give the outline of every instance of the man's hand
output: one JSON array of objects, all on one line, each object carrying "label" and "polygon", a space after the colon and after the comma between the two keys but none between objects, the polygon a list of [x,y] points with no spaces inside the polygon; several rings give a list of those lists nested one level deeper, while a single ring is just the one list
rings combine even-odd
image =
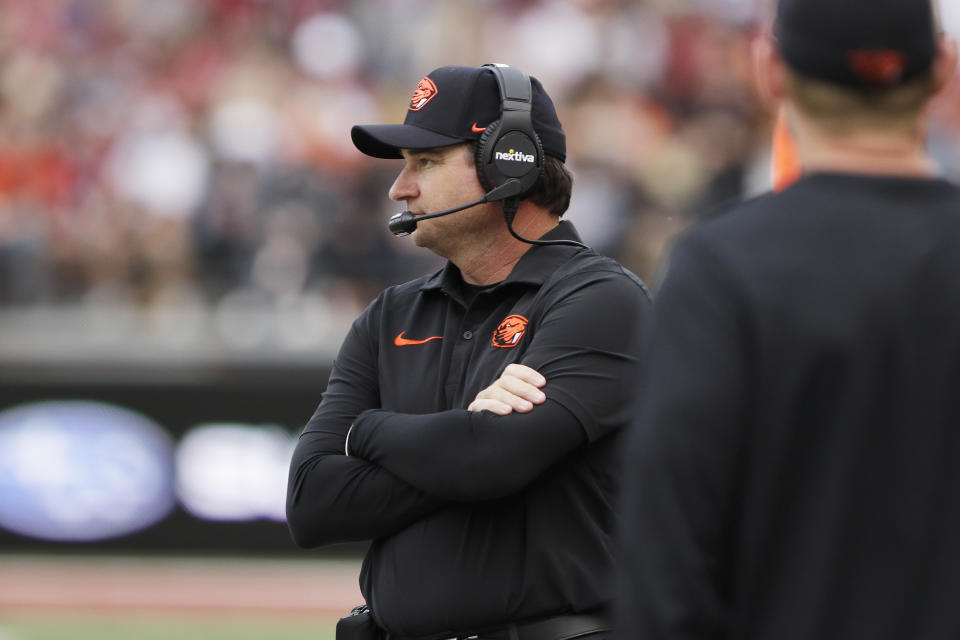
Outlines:
[{"label": "man's hand", "polygon": [[535,404],[542,404],[547,398],[540,388],[546,384],[546,379],[534,369],[520,364],[512,363],[506,367],[500,377],[484,390],[480,391],[468,407],[468,411],[476,412],[487,410],[498,415],[507,415],[514,411],[525,413],[531,411]]}]

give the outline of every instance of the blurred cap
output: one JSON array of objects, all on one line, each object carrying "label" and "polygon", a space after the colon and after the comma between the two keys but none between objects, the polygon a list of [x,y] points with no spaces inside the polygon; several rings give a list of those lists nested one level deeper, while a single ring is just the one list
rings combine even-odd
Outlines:
[{"label": "blurred cap", "polygon": [[775,34],[782,57],[791,68],[807,76],[850,87],[873,89],[891,88],[908,81],[930,68],[937,49],[933,0],[778,0]]},{"label": "blurred cap", "polygon": [[[351,137],[356,147],[363,153],[373,157],[390,159],[403,158],[400,149],[425,149],[448,146],[467,141],[478,141],[486,127],[501,118],[501,98],[496,78],[489,68],[461,66],[446,66],[434,70],[419,82],[411,97],[404,123],[389,125],[357,125],[352,128]],[[540,139],[544,152],[564,161],[566,156],[565,135],[552,101],[536,78],[531,76],[532,94],[532,125]]]}]

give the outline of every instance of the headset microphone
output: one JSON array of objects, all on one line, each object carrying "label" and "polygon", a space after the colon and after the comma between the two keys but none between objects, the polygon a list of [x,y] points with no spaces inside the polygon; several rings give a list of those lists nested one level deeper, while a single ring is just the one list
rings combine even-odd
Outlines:
[{"label": "headset microphone", "polygon": [[521,193],[522,187],[520,180],[512,179],[486,193],[483,197],[473,202],[454,208],[434,213],[417,216],[408,211],[403,211],[392,216],[388,224],[390,230],[394,235],[401,236],[408,235],[414,231],[419,221],[443,216],[470,208],[484,203],[497,201],[515,197]]}]

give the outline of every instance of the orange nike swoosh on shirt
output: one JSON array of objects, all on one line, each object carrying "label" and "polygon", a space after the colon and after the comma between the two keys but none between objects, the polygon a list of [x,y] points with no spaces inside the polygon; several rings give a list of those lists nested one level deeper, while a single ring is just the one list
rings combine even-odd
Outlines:
[{"label": "orange nike swoosh on shirt", "polygon": [[394,341],[395,346],[403,346],[418,345],[426,343],[432,340],[442,339],[442,336],[434,336],[423,339],[408,339],[403,337],[405,331],[397,335]]},{"label": "orange nike swoosh on shirt", "polygon": [[485,131],[487,127],[479,127],[477,122],[476,122],[472,124],[471,129],[474,133],[481,133]]}]

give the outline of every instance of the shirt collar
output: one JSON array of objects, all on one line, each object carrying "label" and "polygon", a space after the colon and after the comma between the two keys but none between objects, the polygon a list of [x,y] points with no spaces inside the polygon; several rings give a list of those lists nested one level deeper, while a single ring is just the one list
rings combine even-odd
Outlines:
[{"label": "shirt collar", "polygon": [[[533,245],[521,258],[508,276],[500,285],[519,283],[535,285],[543,284],[553,271],[573,254],[582,249],[569,245],[543,246]],[[448,261],[444,268],[432,275],[420,288],[424,291],[439,289],[456,297],[462,277],[459,267]],[[582,242],[573,224],[569,221],[563,220],[555,227],[541,237],[542,240],[571,240]]]}]

